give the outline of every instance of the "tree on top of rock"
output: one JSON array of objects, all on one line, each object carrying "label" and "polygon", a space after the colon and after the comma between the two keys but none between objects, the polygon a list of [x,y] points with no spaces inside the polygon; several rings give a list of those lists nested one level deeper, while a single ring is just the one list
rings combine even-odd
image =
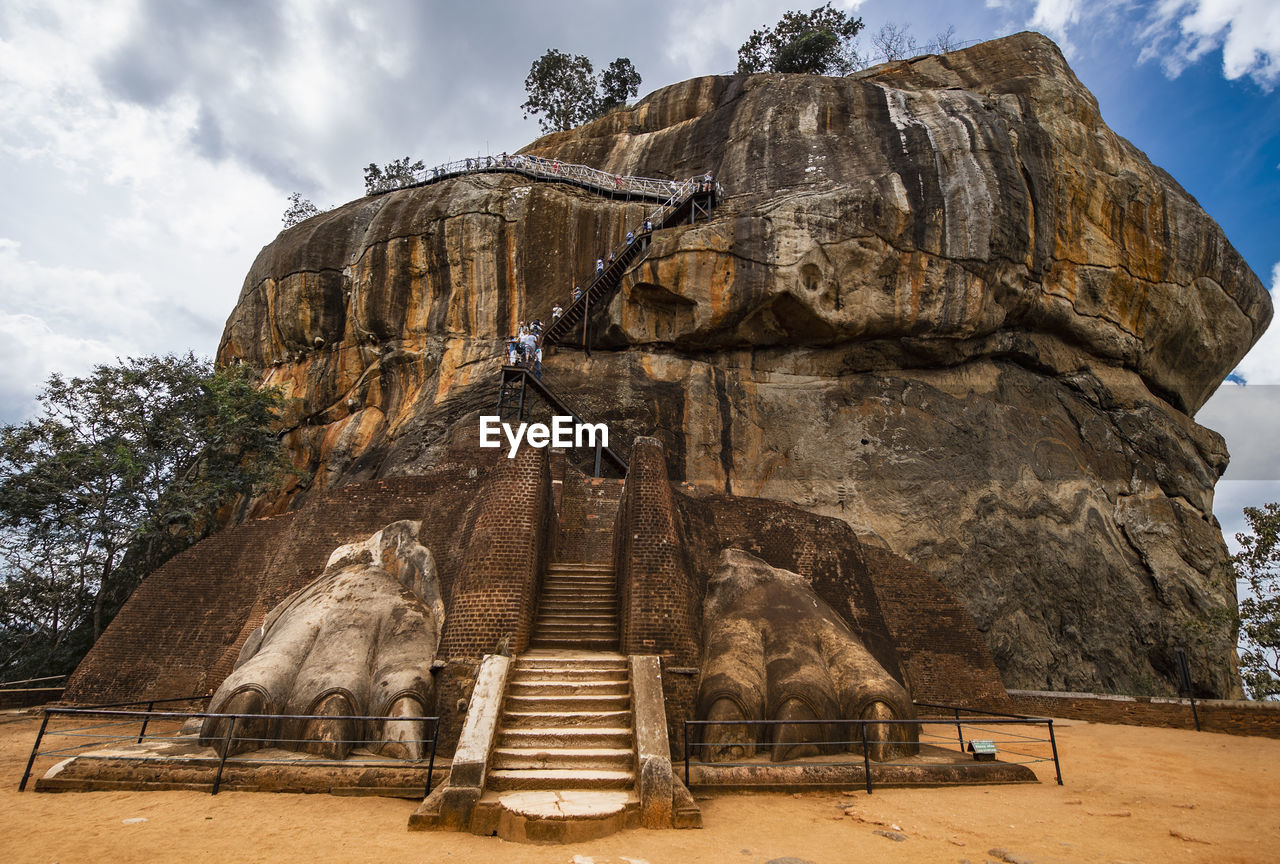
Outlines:
[{"label": "tree on top of rock", "polygon": [[1239,605],[1241,639],[1240,663],[1243,682],[1251,697],[1257,699],[1280,699],[1280,503],[1272,502],[1260,508],[1246,507],[1244,513],[1252,533],[1239,533],[1236,537],[1243,550],[1232,558],[1238,576],[1248,583],[1249,594]]},{"label": "tree on top of rock", "polygon": [[628,58],[617,58],[596,78],[591,60],[583,55],[569,55],[555,49],[550,49],[534,62],[525,81],[525,88],[528,98],[522,106],[525,118],[535,114],[544,133],[570,129],[596,118],[625,104],[629,98],[637,94],[641,78]]},{"label": "tree on top of rock", "polygon": [[848,74],[860,65],[853,51],[853,41],[863,26],[861,18],[855,18],[843,11],[836,10],[828,3],[807,13],[787,11],[775,26],[756,29],[738,51],[738,73],[752,73],[766,71],[817,74]]},{"label": "tree on top of rock", "polygon": [[381,166],[371,162],[364,170],[365,190],[366,196],[410,185],[417,181],[417,174],[426,168],[421,160],[410,162],[411,157],[406,156]]},{"label": "tree on top of rock", "polygon": [[641,77],[628,58],[616,58],[600,75],[600,95],[595,116],[602,116],[612,110],[625,105],[629,99],[637,94]]}]

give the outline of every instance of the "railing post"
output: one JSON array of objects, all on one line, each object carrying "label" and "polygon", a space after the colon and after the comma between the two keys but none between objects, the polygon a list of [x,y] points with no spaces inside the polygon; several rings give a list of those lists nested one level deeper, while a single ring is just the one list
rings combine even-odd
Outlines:
[{"label": "railing post", "polygon": [[965,749],[965,743],[963,737],[962,728],[959,715],[959,709],[957,706],[954,711],[956,726],[959,742],[959,748],[962,753]]},{"label": "railing post", "polygon": [[429,754],[429,759],[426,790],[426,794],[429,796],[432,786],[434,762],[439,731],[439,717],[437,716],[435,720]]},{"label": "railing post", "polygon": [[49,710],[45,708],[43,720],[19,786],[17,791],[22,792],[25,790],[30,773],[48,724],[50,716]]},{"label": "railing post", "polygon": [[148,701],[147,714],[143,720],[137,741],[138,745],[142,743],[147,730],[150,718],[150,714],[154,709],[155,700]]},{"label": "railing post", "polygon": [[1048,726],[1055,767],[1057,785],[1063,785],[1062,776],[1056,743],[1056,739],[1053,727],[1053,719],[1048,719]]},{"label": "railing post", "polygon": [[689,764],[690,758],[689,733],[689,720],[683,721],[683,728],[684,766],[684,779],[686,788],[690,788],[690,768]]},{"label": "railing post", "polygon": [[863,748],[863,753],[865,784],[867,794],[872,794],[872,784],[870,768],[869,751],[869,747],[867,735],[867,721],[863,719],[859,721]]},{"label": "railing post", "polygon": [[229,754],[234,736],[234,731],[239,717],[233,717],[223,742],[223,746],[216,775],[213,784],[211,795],[218,795],[224,766]]}]

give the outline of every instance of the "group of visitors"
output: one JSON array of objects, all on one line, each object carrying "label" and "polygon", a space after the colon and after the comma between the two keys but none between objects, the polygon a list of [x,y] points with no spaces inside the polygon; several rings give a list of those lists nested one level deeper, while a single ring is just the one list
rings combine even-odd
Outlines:
[{"label": "group of visitors", "polygon": [[[518,333],[507,342],[509,365],[531,369],[537,378],[541,378],[542,350],[540,345],[543,328],[542,321],[535,320],[527,323],[521,322]],[[526,164],[548,166],[555,172],[560,168],[559,160],[550,160],[528,155],[517,155],[510,158],[505,152],[496,160],[489,158],[489,165],[496,163],[504,167],[513,166],[519,168]],[[682,187],[674,181],[669,181],[674,195],[682,191],[715,192],[715,185],[712,173],[708,171],[704,176],[686,181]],[[650,218],[645,218],[640,225],[626,232],[625,241],[627,247],[633,245],[638,236],[648,236],[654,228]],[[598,257],[595,263],[595,276],[597,280],[602,278],[606,269],[614,263],[615,254],[611,249],[606,256]],[[563,317],[565,308],[557,301],[551,309],[551,318],[553,323]],[[571,291],[569,307],[578,302],[585,292],[576,284]],[[468,169],[472,167],[472,160],[468,160]]]},{"label": "group of visitors", "polygon": [[542,376],[542,362],[543,354],[540,344],[543,327],[541,320],[536,320],[529,322],[521,322],[516,335],[507,342],[508,366],[520,366],[530,369],[539,380]]}]

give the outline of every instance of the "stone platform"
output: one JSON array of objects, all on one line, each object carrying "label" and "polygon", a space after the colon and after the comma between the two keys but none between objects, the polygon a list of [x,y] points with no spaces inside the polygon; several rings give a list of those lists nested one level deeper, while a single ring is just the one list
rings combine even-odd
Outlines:
[{"label": "stone platform", "polygon": [[[818,789],[860,789],[865,787],[866,777],[863,762],[853,754],[838,754],[809,759],[803,764],[771,762],[765,755],[732,763],[692,763],[689,767],[690,788],[697,793],[712,791],[794,791]],[[918,755],[891,763],[870,763],[872,787],[927,787],[1038,782],[1036,775],[1027,765],[1004,762],[976,762],[971,756],[958,750],[922,744]],[[685,766],[681,762],[672,768],[682,778]]]},{"label": "stone platform", "polygon": [[[397,762],[358,748],[340,764],[318,756],[281,749],[267,748],[229,758],[223,769],[220,790],[375,796],[421,799],[426,793],[428,762]],[[75,792],[121,790],[141,791],[184,790],[210,792],[218,767],[218,756],[213,748],[200,746],[195,735],[168,740],[110,746],[82,753],[57,763],[34,783],[37,792]],[[436,759],[432,784],[438,786],[449,775],[449,760]]]}]

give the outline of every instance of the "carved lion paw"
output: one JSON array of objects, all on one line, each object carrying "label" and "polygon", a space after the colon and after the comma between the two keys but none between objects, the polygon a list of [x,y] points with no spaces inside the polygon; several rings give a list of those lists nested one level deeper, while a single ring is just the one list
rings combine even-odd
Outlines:
[{"label": "carved lion paw", "polygon": [[[802,576],[773,566],[740,549],[725,549],[709,585],[704,612],[704,660],[698,700],[698,717],[712,721],[781,720],[770,736],[763,726],[747,724],[710,726],[703,737],[702,758],[708,761],[731,761],[754,755],[758,746],[769,746],[774,762],[848,749],[862,753],[862,726],[835,722],[844,719],[891,721],[916,717],[907,691],[876,660],[836,612],[814,593]],[[867,724],[868,757],[880,762],[916,752],[919,732],[917,724],[884,722]]]},{"label": "carved lion paw", "polygon": [[[364,541],[340,547],[332,554],[323,574],[272,609],[261,626],[245,642],[235,668],[214,694],[209,707],[212,713],[267,715],[319,715],[318,720],[245,718],[236,720],[233,739],[227,742],[230,718],[206,718],[201,727],[201,743],[238,752],[265,746],[277,746],[342,759],[361,741],[386,756],[422,759],[426,711],[432,704],[431,668],[444,620],[444,609],[433,556],[418,541],[419,522],[402,521],[390,524]],[[388,718],[376,721],[342,719],[356,716]]]}]

